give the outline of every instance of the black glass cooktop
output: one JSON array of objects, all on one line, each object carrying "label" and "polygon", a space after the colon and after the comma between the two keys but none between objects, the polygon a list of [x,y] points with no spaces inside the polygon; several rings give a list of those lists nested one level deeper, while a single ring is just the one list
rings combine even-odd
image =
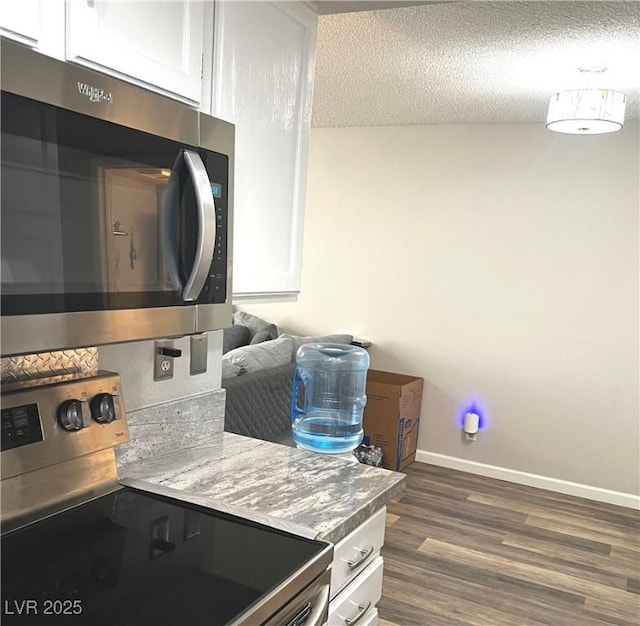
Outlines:
[{"label": "black glass cooktop", "polygon": [[2,624],[57,624],[103,626],[220,626],[235,618],[325,549],[325,543],[305,539],[196,506],[124,488],[116,492],[4,535],[1,548]]}]

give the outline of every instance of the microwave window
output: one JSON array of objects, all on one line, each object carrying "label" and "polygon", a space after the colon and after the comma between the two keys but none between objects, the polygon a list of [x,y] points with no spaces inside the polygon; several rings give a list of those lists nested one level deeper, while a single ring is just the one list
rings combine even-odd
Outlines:
[{"label": "microwave window", "polygon": [[[169,269],[177,264],[185,276],[193,261],[197,228],[192,187],[188,178],[179,181],[180,194],[175,208],[165,204],[175,197],[166,193],[174,163],[184,146],[169,140],[10,94],[2,94],[1,190],[1,270],[3,314],[52,312],[78,310],[164,306],[182,303],[176,277]],[[179,229],[179,259],[172,264],[167,257],[175,247],[167,246],[167,221],[162,217],[174,209],[180,218],[169,221],[172,229]],[[226,163],[220,155],[201,151],[212,180],[226,179]]]},{"label": "microwave window", "polygon": [[[13,163],[2,163],[3,209],[2,266],[3,288],[11,292],[39,293],[92,292],[97,289],[110,291],[171,290],[172,286],[163,264],[157,211],[171,170],[133,165],[111,167],[106,165],[96,166],[95,185],[90,179],[66,173],[59,176],[54,166],[42,159],[39,171]],[[84,163],[91,157],[80,151],[67,151],[65,165]],[[18,137],[16,153],[34,152],[34,140]],[[52,146],[44,144],[45,152],[54,150]],[[61,212],[61,202],[66,202],[67,210]],[[80,200],[95,195],[90,202]]]}]

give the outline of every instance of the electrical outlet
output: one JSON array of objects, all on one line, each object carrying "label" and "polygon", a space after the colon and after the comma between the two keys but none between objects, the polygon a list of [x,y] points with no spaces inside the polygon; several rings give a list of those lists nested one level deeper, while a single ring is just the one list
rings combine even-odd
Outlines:
[{"label": "electrical outlet", "polygon": [[200,525],[200,514],[194,511],[189,510],[185,510],[184,527],[183,539],[186,541],[193,538],[199,535],[201,530]]},{"label": "electrical outlet", "polygon": [[174,357],[165,355],[161,352],[163,348],[172,348],[171,344],[167,342],[160,342],[156,341],[154,344],[154,351],[155,355],[154,360],[154,375],[153,377],[155,381],[168,380],[173,378],[174,374]]},{"label": "electrical outlet", "polygon": [[168,541],[169,537],[169,516],[165,516],[155,520],[151,522],[150,527],[150,533],[151,541],[161,540]]},{"label": "electrical outlet", "polygon": [[155,559],[162,555],[175,549],[175,545],[169,542],[169,516],[165,516],[151,522],[150,527],[149,556],[150,559]]}]

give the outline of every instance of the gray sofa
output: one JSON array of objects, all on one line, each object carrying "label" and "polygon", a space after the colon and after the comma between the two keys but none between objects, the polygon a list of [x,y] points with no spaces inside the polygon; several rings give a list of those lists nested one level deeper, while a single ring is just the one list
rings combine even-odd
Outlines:
[{"label": "gray sofa", "polygon": [[235,312],[233,326],[223,330],[222,387],[226,390],[225,431],[287,445],[294,445],[291,435],[290,403],[296,352],[300,345],[314,341],[323,341],[337,343],[351,343],[354,336],[346,334],[302,337],[283,333],[281,329],[258,317],[242,312]]},{"label": "gray sofa", "polygon": [[222,385],[226,390],[225,431],[260,439],[294,446],[291,434],[290,411],[290,400],[294,368],[294,364],[290,363],[222,380]]}]

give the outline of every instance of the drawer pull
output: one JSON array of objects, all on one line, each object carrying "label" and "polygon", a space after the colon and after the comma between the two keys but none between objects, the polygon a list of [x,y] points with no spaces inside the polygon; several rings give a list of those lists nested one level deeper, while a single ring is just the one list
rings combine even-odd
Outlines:
[{"label": "drawer pull", "polygon": [[370,557],[373,553],[375,548],[372,544],[367,550],[357,549],[361,554],[360,558],[353,560],[347,561],[348,566],[351,570],[355,570],[357,568]]},{"label": "drawer pull", "polygon": [[353,618],[343,618],[346,626],[356,626],[365,616],[371,607],[373,602],[369,601],[366,605],[362,605],[358,604],[359,613]]}]

